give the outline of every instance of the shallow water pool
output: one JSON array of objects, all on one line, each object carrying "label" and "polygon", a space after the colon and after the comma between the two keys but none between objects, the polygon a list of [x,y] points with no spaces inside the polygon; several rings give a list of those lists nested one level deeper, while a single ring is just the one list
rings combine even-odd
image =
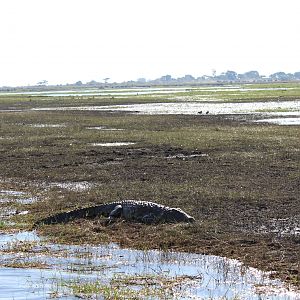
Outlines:
[{"label": "shallow water pool", "polygon": [[42,108],[35,108],[31,110],[45,111],[49,110],[66,111],[125,111],[143,114],[199,114],[199,112],[213,114],[251,114],[256,113],[256,114],[276,112],[278,110],[288,112],[293,115],[300,115],[300,101],[269,101],[267,102],[245,102],[241,103],[235,102],[218,103],[190,102],[157,103],[134,104],[122,105],[94,106],[78,106]]},{"label": "shallow water pool", "polygon": [[130,145],[134,145],[136,143],[132,142],[107,142],[105,143],[93,143],[89,145],[93,146],[108,147],[117,147]]},{"label": "shallow water pool", "polygon": [[256,122],[263,123],[268,123],[280,125],[300,125],[300,117],[296,118],[273,118],[257,120]]},{"label": "shallow water pool", "polygon": [[50,244],[39,238],[35,232],[22,232],[13,234],[0,234],[0,299],[45,299],[50,296],[54,299],[78,299],[74,290],[74,283],[78,286],[97,283],[100,292],[91,299],[101,299],[100,285],[112,291],[117,288],[119,293],[131,291],[134,293],[143,293],[146,287],[151,289],[154,296],[150,298],[145,295],[142,299],[162,299],[162,288],[170,299],[218,299],[222,297],[229,299],[236,297],[240,299],[300,299],[300,294],[287,290],[282,282],[268,279],[267,274],[252,268],[246,268],[237,261],[216,256],[182,253],[176,252],[146,251],[123,249],[114,244],[96,246],[74,246]]}]

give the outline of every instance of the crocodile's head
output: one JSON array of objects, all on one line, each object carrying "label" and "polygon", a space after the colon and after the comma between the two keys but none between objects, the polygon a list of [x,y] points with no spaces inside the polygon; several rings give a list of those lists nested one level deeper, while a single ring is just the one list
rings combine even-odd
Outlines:
[{"label": "crocodile's head", "polygon": [[191,223],[195,222],[195,219],[191,216],[189,215],[179,208],[171,208],[168,212],[168,214],[167,221],[176,222],[184,222]]}]

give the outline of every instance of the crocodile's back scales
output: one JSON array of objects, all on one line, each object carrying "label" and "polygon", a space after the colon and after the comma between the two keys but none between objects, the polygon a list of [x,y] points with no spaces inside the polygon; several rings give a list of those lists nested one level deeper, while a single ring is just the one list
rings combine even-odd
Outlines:
[{"label": "crocodile's back scales", "polygon": [[101,215],[107,217],[109,221],[113,220],[118,217],[124,218],[122,219],[150,224],[160,222],[195,222],[194,218],[190,216],[180,209],[178,208],[173,208],[152,202],[146,201],[127,200],[119,201],[73,210],[65,212],[58,213],[35,222],[34,227],[42,224],[65,223],[78,218],[94,218]]}]

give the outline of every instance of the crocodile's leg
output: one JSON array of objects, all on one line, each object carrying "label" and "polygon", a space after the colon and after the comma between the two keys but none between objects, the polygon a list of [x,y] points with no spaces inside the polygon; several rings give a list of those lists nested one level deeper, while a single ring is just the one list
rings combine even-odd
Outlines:
[{"label": "crocodile's leg", "polygon": [[150,214],[146,215],[141,218],[141,222],[145,224],[153,224],[155,219],[153,214]]},{"label": "crocodile's leg", "polygon": [[109,224],[115,220],[116,218],[120,218],[122,215],[123,207],[121,205],[117,205],[110,213],[107,221],[107,224]]}]

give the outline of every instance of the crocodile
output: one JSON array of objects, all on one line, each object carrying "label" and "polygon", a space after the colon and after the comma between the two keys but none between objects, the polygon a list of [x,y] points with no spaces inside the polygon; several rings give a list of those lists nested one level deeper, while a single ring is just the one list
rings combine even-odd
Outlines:
[{"label": "crocodile", "polygon": [[101,216],[108,217],[107,222],[110,223],[118,218],[122,218],[127,221],[139,222],[147,224],[164,223],[186,222],[188,223],[195,222],[195,219],[179,208],[174,208],[147,201],[124,200],[109,203],[105,203],[100,205],[87,207],[59,213],[50,216],[39,220],[34,223],[34,227],[41,225],[47,225],[61,223],[66,223],[75,219],[82,218],[95,218]]}]

